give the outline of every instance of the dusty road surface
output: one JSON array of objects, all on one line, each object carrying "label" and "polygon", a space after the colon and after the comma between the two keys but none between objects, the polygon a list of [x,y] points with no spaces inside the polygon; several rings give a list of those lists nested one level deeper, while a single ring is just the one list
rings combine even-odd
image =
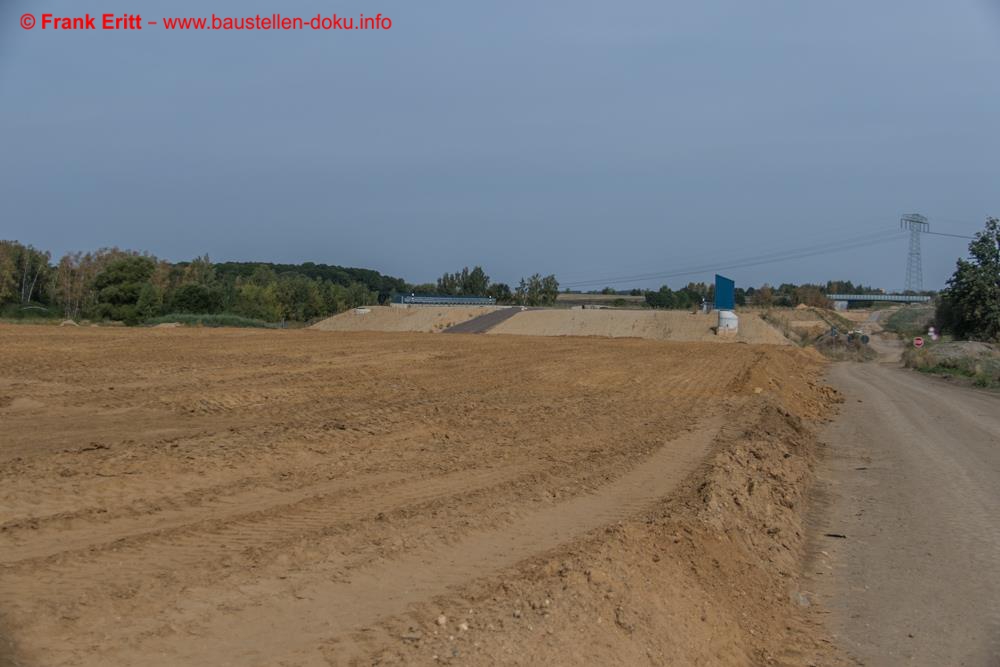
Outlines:
[{"label": "dusty road surface", "polygon": [[793,601],[802,549],[800,508],[814,462],[814,419],[823,419],[837,397],[819,381],[823,364],[798,348],[624,340],[298,331],[0,327],[0,661],[21,665],[139,665],[514,664],[718,664],[836,662],[816,628]]},{"label": "dusty road surface", "polygon": [[823,506],[816,511],[811,566],[820,603],[831,611],[829,625],[848,653],[866,665],[1000,666],[1000,397],[885,364],[842,363],[831,368],[830,379],[846,400],[841,414],[822,434],[829,454],[819,476]]}]

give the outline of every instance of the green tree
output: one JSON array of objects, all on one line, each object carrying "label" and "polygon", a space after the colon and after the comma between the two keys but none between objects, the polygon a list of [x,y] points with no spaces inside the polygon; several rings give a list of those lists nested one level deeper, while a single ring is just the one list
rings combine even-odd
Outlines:
[{"label": "green tree", "polygon": [[540,306],[554,304],[557,298],[559,285],[554,275],[543,277],[537,273],[527,279],[522,278],[514,293],[515,301],[519,304],[529,306]]},{"label": "green tree", "polygon": [[551,305],[555,303],[558,297],[559,289],[559,284],[554,274],[549,275],[544,277],[541,282],[541,295],[543,304],[547,305]]},{"label": "green tree", "polygon": [[645,296],[647,305],[653,308],[671,309],[676,307],[676,300],[674,292],[667,285],[663,285],[658,291],[648,291]]},{"label": "green tree", "polygon": [[144,285],[148,284],[155,269],[155,263],[153,259],[143,256],[126,256],[111,261],[97,277],[95,283],[98,295],[95,310],[98,316],[103,318],[122,321],[131,326],[139,323],[140,317],[137,305]]},{"label": "green tree", "polygon": [[282,319],[301,321],[306,321],[326,313],[325,302],[318,282],[300,274],[287,273],[281,275],[276,284],[276,292],[282,311]]},{"label": "green tree", "polygon": [[375,305],[378,301],[378,293],[370,290],[364,283],[354,283],[347,288],[345,295],[346,307],[353,308],[369,305]]},{"label": "green tree", "polygon": [[985,340],[1000,340],[1000,220],[991,217],[986,223],[984,231],[977,233],[975,238],[969,245],[969,259],[958,259],[955,272],[949,280],[947,289],[942,293],[937,312],[938,326],[957,337]]},{"label": "green tree", "polygon": [[162,311],[163,299],[162,293],[151,283],[148,282],[143,284],[140,290],[136,304],[137,318],[141,321],[147,320],[160,315]]},{"label": "green tree", "polygon": [[475,266],[471,271],[467,273],[463,269],[462,294],[469,296],[486,296],[490,282],[489,277],[480,266]]},{"label": "green tree", "polygon": [[18,274],[17,267],[20,248],[18,243],[13,241],[0,241],[0,304],[18,301]]},{"label": "green tree", "polygon": [[346,290],[343,286],[325,280],[320,289],[325,313],[330,314],[334,314],[347,309]]},{"label": "green tree", "polygon": [[445,273],[437,281],[437,293],[445,295],[464,296],[483,296],[487,294],[490,283],[490,278],[480,266],[476,266],[472,269],[465,267],[459,272],[453,274]]},{"label": "green tree", "polygon": [[437,293],[437,285],[433,283],[424,283],[411,286],[406,292],[411,292],[417,295],[432,295]]},{"label": "green tree", "polygon": [[770,307],[774,305],[775,299],[773,288],[765,282],[761,287],[755,290],[751,298],[751,304],[760,307]]},{"label": "green tree", "polygon": [[39,250],[29,245],[24,245],[15,241],[0,241],[0,303],[15,302],[26,305],[34,301],[47,301],[50,294],[49,288],[53,278],[49,263],[51,256],[49,252]]},{"label": "green tree", "polygon": [[170,311],[178,313],[209,314],[220,313],[223,309],[223,295],[220,289],[194,282],[190,282],[180,286],[173,291],[170,300]]},{"label": "green tree", "polygon": [[182,282],[185,284],[196,284],[206,286],[210,286],[214,284],[217,278],[216,271],[208,255],[197,257],[189,263],[183,269],[183,275]]},{"label": "green tree", "polygon": [[495,298],[498,303],[508,304],[513,302],[513,294],[510,286],[505,283],[492,283],[486,291],[486,296]]},{"label": "green tree", "polygon": [[238,287],[234,309],[236,313],[245,317],[272,322],[279,321],[282,317],[282,305],[279,300],[274,284],[262,285],[252,282],[246,282]]},{"label": "green tree", "polygon": [[794,289],[794,299],[795,305],[804,304],[808,306],[823,308],[830,308],[833,306],[821,288],[814,285],[802,285]]}]

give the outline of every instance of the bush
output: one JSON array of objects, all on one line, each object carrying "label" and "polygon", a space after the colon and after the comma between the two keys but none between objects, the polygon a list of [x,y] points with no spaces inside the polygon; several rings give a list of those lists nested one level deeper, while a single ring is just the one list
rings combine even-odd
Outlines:
[{"label": "bush", "polygon": [[168,323],[178,323],[188,326],[221,327],[256,328],[277,328],[277,325],[259,320],[226,313],[218,314],[204,314],[176,313],[146,320],[147,325],[151,326]]},{"label": "bush", "polygon": [[814,343],[815,348],[822,354],[828,358],[835,360],[871,361],[877,358],[877,353],[857,337],[851,337],[849,340],[847,335],[841,334],[835,338],[829,335],[820,336]]},{"label": "bush", "polygon": [[8,303],[0,307],[0,318],[11,320],[43,320],[62,319],[62,315],[57,308],[47,307],[33,303],[26,306],[18,303]]},{"label": "bush", "polygon": [[190,283],[178,287],[174,292],[171,299],[170,307],[175,312],[198,314],[213,314],[221,312],[223,308],[223,296],[220,290],[212,288],[199,284]]},{"label": "bush", "polygon": [[985,388],[1000,387],[1000,353],[993,347],[982,343],[961,342],[929,344],[922,348],[909,348],[903,352],[904,366],[929,373],[970,379],[974,385]]}]

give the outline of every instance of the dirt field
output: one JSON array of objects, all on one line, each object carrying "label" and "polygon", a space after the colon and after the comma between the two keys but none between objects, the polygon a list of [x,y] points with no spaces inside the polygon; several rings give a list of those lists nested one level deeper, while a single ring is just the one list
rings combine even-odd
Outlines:
[{"label": "dirt field", "polygon": [[496,310],[494,307],[438,307],[424,306],[407,308],[386,306],[371,306],[365,308],[368,312],[361,312],[350,310],[317,323],[310,328],[326,331],[371,331],[394,332],[437,332],[457,324]]},{"label": "dirt field", "polygon": [[739,313],[739,332],[735,337],[717,336],[712,330],[718,323],[718,314],[693,314],[687,311],[621,310],[551,310],[526,311],[492,329],[489,333],[546,336],[581,336],[632,337],[659,340],[715,342],[740,342],[774,344],[790,344],[784,336],[754,313]]},{"label": "dirt field", "polygon": [[0,636],[0,659],[31,665],[613,664],[836,664],[822,631],[800,605],[801,512],[814,461],[813,424],[827,415],[837,396],[818,382],[823,363],[799,348],[629,340],[243,330],[63,328],[0,325]]}]

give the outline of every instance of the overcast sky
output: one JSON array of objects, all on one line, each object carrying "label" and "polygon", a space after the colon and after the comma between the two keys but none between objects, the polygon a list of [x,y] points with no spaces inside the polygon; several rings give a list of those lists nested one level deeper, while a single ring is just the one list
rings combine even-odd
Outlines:
[{"label": "overcast sky", "polygon": [[[588,1],[310,0],[0,0],[0,236],[61,252],[117,245],[180,261],[207,252],[216,260],[312,261],[374,268],[418,283],[466,265],[482,264],[494,279],[512,282],[535,271],[556,273],[562,282],[675,270],[846,239],[897,226],[900,213],[922,212],[938,232],[974,233],[988,215],[1000,215],[1000,13],[994,0],[786,0]],[[139,32],[60,33],[19,27],[22,13],[138,12],[147,20],[167,16],[385,14],[394,22],[387,32],[170,32],[151,26]],[[903,287],[907,243],[903,234],[887,245],[727,271],[740,285],[848,278],[892,289]],[[941,287],[967,242],[943,237],[924,237],[925,287]],[[712,278],[709,271],[670,282]]]}]

